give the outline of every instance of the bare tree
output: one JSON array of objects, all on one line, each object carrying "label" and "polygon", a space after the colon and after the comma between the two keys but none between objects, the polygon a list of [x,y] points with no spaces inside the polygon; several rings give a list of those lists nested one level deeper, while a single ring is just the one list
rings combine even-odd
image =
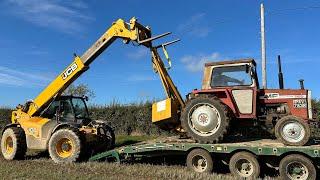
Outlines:
[{"label": "bare tree", "polygon": [[95,97],[95,93],[89,88],[87,84],[81,84],[83,83],[76,85],[72,84],[62,93],[65,95],[82,96],[86,96],[90,98],[94,98]]}]

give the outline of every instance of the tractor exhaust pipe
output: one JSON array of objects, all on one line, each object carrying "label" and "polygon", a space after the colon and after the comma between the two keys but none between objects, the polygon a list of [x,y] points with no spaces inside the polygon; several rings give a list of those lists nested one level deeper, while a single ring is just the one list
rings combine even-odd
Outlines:
[{"label": "tractor exhaust pipe", "polygon": [[279,87],[280,89],[284,89],[284,82],[282,70],[281,63],[281,58],[279,54],[278,56],[278,73]]},{"label": "tractor exhaust pipe", "polygon": [[301,90],[305,89],[304,86],[304,79],[301,79],[299,80],[300,84],[300,89],[303,89]]}]

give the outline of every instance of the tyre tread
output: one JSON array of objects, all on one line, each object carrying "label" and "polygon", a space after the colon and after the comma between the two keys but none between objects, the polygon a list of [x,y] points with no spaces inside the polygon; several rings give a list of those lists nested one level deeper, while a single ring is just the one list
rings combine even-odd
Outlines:
[{"label": "tyre tread", "polygon": [[[230,114],[231,114],[226,105],[221,102],[219,98],[215,96],[202,95],[197,97],[192,98],[186,102],[186,106],[187,105],[194,102],[196,99],[197,101],[204,100],[202,101],[210,99],[219,103],[221,108],[222,108],[225,119],[224,118],[225,123],[225,127],[220,134],[221,135],[217,137],[213,139],[211,139],[203,138],[199,137],[199,140],[196,136],[192,131],[186,131],[187,138],[188,137],[193,139],[197,142],[205,144],[216,143],[218,143],[222,141],[224,137],[227,133],[229,128],[231,118]],[[181,116],[181,118],[185,118],[186,115],[188,115],[188,111],[187,113],[188,108],[184,108],[182,111]],[[189,121],[181,119],[182,128],[186,130],[188,125],[185,121]]]}]

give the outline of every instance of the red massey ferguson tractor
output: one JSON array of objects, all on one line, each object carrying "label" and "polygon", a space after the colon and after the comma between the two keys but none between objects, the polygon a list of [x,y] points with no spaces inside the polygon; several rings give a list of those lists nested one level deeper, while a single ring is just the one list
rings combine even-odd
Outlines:
[{"label": "red massey ferguson tractor", "polygon": [[[234,131],[239,127],[247,127],[241,124],[249,124],[251,123],[270,130],[275,136],[278,139],[286,145],[304,145],[308,142],[310,135],[309,120],[311,120],[313,115],[311,103],[311,91],[306,90],[302,87],[301,89],[260,89],[256,71],[256,62],[252,59],[244,59],[231,61],[215,62],[205,64],[203,81],[201,90],[194,90],[189,94],[182,110],[180,119],[182,128],[186,131],[187,135],[202,143],[213,143],[220,142],[224,136]],[[230,128],[230,122],[236,122],[237,125]]]}]

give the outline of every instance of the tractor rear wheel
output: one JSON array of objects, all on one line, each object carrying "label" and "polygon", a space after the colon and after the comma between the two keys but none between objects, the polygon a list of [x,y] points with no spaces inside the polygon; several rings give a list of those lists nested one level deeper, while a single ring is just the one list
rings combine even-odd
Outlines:
[{"label": "tractor rear wheel", "polygon": [[59,163],[65,163],[78,161],[80,158],[81,148],[82,150],[80,135],[78,131],[74,129],[60,129],[55,132],[51,137],[49,141],[49,152],[50,156],[54,162]]},{"label": "tractor rear wheel", "polygon": [[310,129],[307,123],[303,122],[303,120],[295,116],[285,116],[278,121],[275,126],[275,135],[283,144],[291,146],[302,146],[306,144],[308,142],[311,135]]},{"label": "tractor rear wheel", "polygon": [[217,98],[211,97],[207,97],[199,96],[187,102],[186,106],[182,112],[181,117],[181,124],[183,128],[187,133],[188,136],[194,139],[198,142],[203,143],[216,143],[221,141],[226,133],[229,125],[229,115],[225,105],[221,103],[221,101]]},{"label": "tractor rear wheel", "polygon": [[19,127],[9,127],[11,128],[7,128],[2,135],[1,142],[1,149],[3,156],[6,160],[14,160],[23,159],[25,156],[27,148],[25,134],[23,129]]}]

